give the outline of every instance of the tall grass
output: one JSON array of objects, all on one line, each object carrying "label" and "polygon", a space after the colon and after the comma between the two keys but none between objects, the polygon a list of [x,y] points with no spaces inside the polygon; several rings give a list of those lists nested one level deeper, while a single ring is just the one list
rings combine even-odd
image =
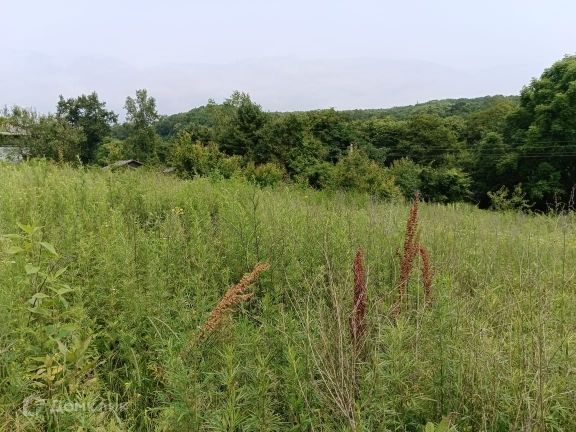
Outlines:
[{"label": "tall grass", "polygon": [[[420,203],[418,244],[424,244],[434,265],[434,301],[427,306],[426,272],[414,272],[407,282],[403,301],[410,305],[394,320],[388,313],[397,300],[401,265],[396,253],[405,240],[406,204],[373,202],[368,196],[313,191],[284,186],[264,190],[236,180],[180,180],[145,171],[114,173],[35,163],[0,166],[0,234],[18,233],[28,240],[3,238],[0,261],[0,430],[131,430],[306,431],[363,430],[420,431],[426,423],[448,417],[456,431],[505,430],[576,431],[576,385],[575,216],[568,214],[546,216],[485,212],[463,204],[443,206]],[[249,298],[237,305],[233,324],[182,356],[189,345],[189,335],[199,329],[229,287],[262,260],[271,264],[268,271],[261,274]],[[364,317],[363,356],[355,357],[348,319],[354,307],[352,264],[358,244],[363,246],[367,304]],[[21,406],[30,395],[52,400],[89,401],[119,401],[98,412],[80,409],[26,416]],[[17,223],[40,228],[29,238]],[[63,272],[46,287],[40,274],[53,275]],[[39,292],[48,295],[36,306],[28,301]],[[47,317],[29,310],[39,306],[50,311]],[[39,245],[41,241],[54,247],[55,255]],[[73,291],[56,293],[65,284]]]}]

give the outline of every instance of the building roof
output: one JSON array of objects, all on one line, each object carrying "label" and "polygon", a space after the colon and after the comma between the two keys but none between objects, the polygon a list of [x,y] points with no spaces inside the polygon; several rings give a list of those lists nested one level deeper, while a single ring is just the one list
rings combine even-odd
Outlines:
[{"label": "building roof", "polygon": [[167,167],[161,172],[164,174],[171,174],[176,172],[176,168],[174,167]]},{"label": "building roof", "polygon": [[143,163],[137,160],[133,159],[129,159],[127,160],[121,160],[113,163],[107,166],[103,167],[104,170],[112,170],[118,168],[124,167],[131,168],[137,168],[143,165]]},{"label": "building roof", "polygon": [[0,146],[0,161],[5,162],[17,162],[22,160],[26,157],[28,153],[28,149],[22,147],[12,146]]},{"label": "building roof", "polygon": [[7,124],[2,126],[0,130],[0,136],[24,136],[29,134],[22,128],[13,125]]}]

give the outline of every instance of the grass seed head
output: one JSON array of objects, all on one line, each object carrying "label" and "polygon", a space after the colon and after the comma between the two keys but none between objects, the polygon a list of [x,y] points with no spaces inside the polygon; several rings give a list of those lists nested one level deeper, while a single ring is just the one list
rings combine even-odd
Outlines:
[{"label": "grass seed head", "polygon": [[423,245],[419,245],[419,251],[422,263],[422,277],[424,289],[426,304],[430,303],[432,300],[432,281],[433,273],[430,262],[430,258],[428,250]]},{"label": "grass seed head", "polygon": [[362,338],[365,332],[365,319],[367,300],[367,291],[363,251],[359,248],[356,253],[356,254],[353,266],[354,280],[353,309],[350,321],[350,327],[353,344],[356,350],[359,346]]},{"label": "grass seed head", "polygon": [[420,197],[419,193],[417,192],[414,197],[413,203],[409,215],[406,226],[406,231],[403,249],[400,266],[400,277],[397,285],[398,291],[398,302],[394,307],[393,314],[398,315],[400,311],[400,305],[405,298],[407,286],[410,274],[413,268],[414,261],[419,249],[416,241],[418,224],[419,201]]},{"label": "grass seed head", "polygon": [[246,293],[247,288],[256,280],[260,273],[268,269],[269,265],[266,263],[258,263],[251,272],[244,275],[238,284],[231,286],[224,295],[212,311],[200,331],[200,335],[206,335],[214,331],[222,322],[224,317],[239,304],[251,298],[253,294],[251,293]]}]

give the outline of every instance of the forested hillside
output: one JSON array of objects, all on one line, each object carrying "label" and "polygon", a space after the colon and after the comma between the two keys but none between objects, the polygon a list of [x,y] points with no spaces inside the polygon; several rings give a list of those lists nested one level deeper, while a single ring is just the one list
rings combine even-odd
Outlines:
[{"label": "forested hillside", "polygon": [[28,155],[76,163],[105,165],[120,159],[136,158],[150,165],[173,166],[180,176],[187,178],[206,175],[223,177],[242,176],[263,185],[286,181],[321,189],[357,190],[382,199],[409,197],[418,189],[426,201],[440,202],[469,201],[484,207],[544,210],[571,205],[576,175],[576,56],[566,56],[521,90],[520,96],[489,96],[473,99],[448,99],[389,109],[337,111],[333,109],[286,113],[266,112],[246,93],[236,92],[222,103],[212,102],[184,113],[166,116],[158,115],[155,100],[145,89],[126,99],[126,122],[118,124],[118,116],[107,109],[96,93],[58,101],[56,114],[44,116],[16,107],[4,111],[3,122],[28,132],[26,137],[11,141],[26,148]]}]

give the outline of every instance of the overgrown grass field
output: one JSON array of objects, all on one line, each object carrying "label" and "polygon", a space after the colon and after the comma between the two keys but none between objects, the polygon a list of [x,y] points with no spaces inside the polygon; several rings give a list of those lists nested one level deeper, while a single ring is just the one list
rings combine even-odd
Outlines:
[{"label": "overgrown grass field", "polygon": [[[426,304],[419,269],[413,270],[399,315],[393,316],[409,204],[379,202],[362,195],[322,192],[285,186],[262,190],[240,180],[195,179],[189,182],[147,171],[109,173],[96,169],[77,169],[41,163],[0,166],[0,295],[0,430],[16,431],[422,431],[428,422],[427,431],[576,431],[576,219],[573,214],[539,215],[485,212],[468,205],[420,205],[418,240],[428,248],[434,272],[432,303]],[[349,327],[354,291],[353,261],[358,247],[364,251],[367,291],[367,312],[361,350],[353,348]],[[261,261],[270,265],[247,291],[253,294],[225,314],[215,330],[207,334],[200,330],[225,292]]]}]

